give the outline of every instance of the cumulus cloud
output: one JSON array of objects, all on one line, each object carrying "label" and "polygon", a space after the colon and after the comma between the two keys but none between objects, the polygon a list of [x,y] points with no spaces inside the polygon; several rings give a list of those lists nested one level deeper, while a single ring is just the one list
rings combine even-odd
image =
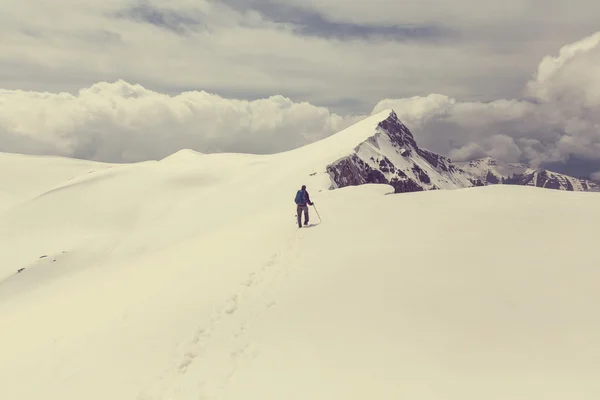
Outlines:
[{"label": "cumulus cloud", "polygon": [[[600,80],[598,76],[600,61],[600,32],[573,43],[561,48],[558,57],[546,56],[539,65],[535,78],[528,83],[526,93],[539,101],[545,103],[559,103],[562,108],[569,112],[581,112],[596,108],[600,102]],[[567,107],[573,102],[577,103],[571,108]],[[595,64],[596,68],[591,68]]]},{"label": "cumulus cloud", "polygon": [[567,161],[571,157],[600,160],[600,31],[579,41],[563,47],[557,56],[546,56],[541,62],[535,74],[524,89],[525,100],[504,99],[487,102],[461,102],[447,96],[437,94],[396,100],[392,99],[383,100],[375,106],[373,113],[388,108],[396,108],[398,113],[415,132],[424,146],[459,160],[488,155],[507,161],[518,161],[537,165]]},{"label": "cumulus cloud", "polygon": [[484,148],[480,144],[472,142],[470,142],[458,148],[451,150],[448,155],[452,160],[457,161],[469,161],[474,159],[481,158],[488,156],[488,154]]},{"label": "cumulus cloud", "polygon": [[449,153],[450,158],[456,161],[467,161],[487,156],[507,162],[520,162],[523,152],[512,137],[505,135],[494,135],[483,139],[480,143],[470,142],[460,148],[451,150]]},{"label": "cumulus cloud", "polygon": [[159,93],[122,81],[112,83],[100,83],[79,91],[76,95],[0,90],[0,150],[7,152],[21,152],[43,154],[54,154],[102,161],[129,162],[162,158],[183,148],[189,148],[202,152],[242,152],[264,154],[292,149],[323,138],[357,121],[359,117],[343,117],[307,103],[295,103],[281,95],[253,101],[227,99],[207,92],[191,91],[172,96]]},{"label": "cumulus cloud", "polygon": [[600,171],[597,171],[591,174],[591,179],[598,181],[600,181]]}]

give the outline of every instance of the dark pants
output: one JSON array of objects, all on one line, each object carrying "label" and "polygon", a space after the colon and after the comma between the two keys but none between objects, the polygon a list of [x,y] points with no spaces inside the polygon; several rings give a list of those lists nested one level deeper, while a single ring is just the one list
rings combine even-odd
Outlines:
[{"label": "dark pants", "polygon": [[300,227],[302,226],[301,222],[301,218],[303,212],[304,214],[304,225],[308,225],[307,224],[309,220],[308,207],[307,205],[298,205],[297,208],[297,218],[298,226]]}]

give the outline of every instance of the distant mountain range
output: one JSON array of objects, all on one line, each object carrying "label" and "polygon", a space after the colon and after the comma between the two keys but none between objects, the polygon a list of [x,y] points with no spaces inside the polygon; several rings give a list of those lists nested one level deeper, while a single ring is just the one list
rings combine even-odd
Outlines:
[{"label": "distant mountain range", "polygon": [[539,168],[532,168],[524,164],[516,163],[503,163],[498,161],[491,157],[487,157],[463,163],[457,163],[458,166],[485,185],[496,184],[508,184],[532,186],[554,189],[572,191],[588,191],[600,188],[598,183],[588,180],[581,179]]},{"label": "distant mountain range", "polygon": [[398,118],[396,113],[392,110],[387,117],[380,122],[371,136],[356,147],[352,153],[328,165],[327,170],[336,187],[374,183],[391,184],[397,193],[444,189],[452,189],[499,184],[522,185],[569,191],[586,191],[599,190],[600,185],[594,181],[580,179],[539,168],[532,168],[523,164],[504,163],[488,157],[465,162],[453,162],[448,158],[418,147],[412,133]]}]

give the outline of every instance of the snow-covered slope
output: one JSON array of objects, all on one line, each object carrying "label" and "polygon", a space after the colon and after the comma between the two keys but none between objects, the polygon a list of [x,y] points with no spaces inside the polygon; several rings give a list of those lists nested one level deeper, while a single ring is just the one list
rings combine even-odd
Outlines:
[{"label": "snow-covered slope", "polygon": [[473,179],[478,180],[484,185],[497,184],[509,184],[516,185],[533,186],[552,189],[572,191],[587,191],[599,189],[600,187],[597,183],[591,181],[576,178],[539,168],[532,168],[524,164],[516,163],[507,163],[501,162],[491,157],[487,157],[466,162],[456,163],[458,167],[471,175]]},{"label": "snow-covered slope", "polygon": [[82,160],[67,159],[60,157],[40,157],[18,154],[0,153],[0,213],[16,204],[34,196],[44,191],[52,189],[55,185],[70,181],[77,176],[83,176],[107,169],[119,166],[119,165]]},{"label": "snow-covered slope", "polygon": [[[599,194],[551,191],[532,187],[496,186],[391,195],[395,188],[380,183],[332,190],[331,167],[356,151],[365,158],[364,140],[371,138],[385,114],[369,118],[357,126],[304,148],[276,155],[206,154],[182,151],[160,161],[95,169],[93,174],[77,160],[61,160],[63,171],[46,181],[53,158],[0,155],[0,164],[15,171],[9,178],[11,205],[0,212],[0,399],[21,400],[59,399],[63,400],[332,399],[566,399],[597,399],[599,395],[600,323],[594,317],[599,302],[600,256],[592,251],[600,215]],[[311,210],[311,226],[299,230],[295,224],[294,193],[306,183],[322,220]],[[382,149],[385,138],[381,135],[374,140]]]}]

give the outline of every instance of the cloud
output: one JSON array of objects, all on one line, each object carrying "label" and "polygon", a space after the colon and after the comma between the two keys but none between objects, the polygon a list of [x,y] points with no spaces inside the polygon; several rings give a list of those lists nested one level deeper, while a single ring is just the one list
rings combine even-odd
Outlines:
[{"label": "cloud", "polygon": [[439,26],[387,24],[375,24],[352,22],[336,21],[324,15],[313,8],[309,8],[304,4],[291,4],[287,2],[279,2],[275,0],[221,0],[232,8],[245,13],[256,12],[266,19],[275,23],[289,25],[294,33],[303,36],[312,36],[333,39],[345,40],[356,39],[372,39],[382,38],[401,41],[408,40],[430,41],[437,40],[450,36],[452,32]]},{"label": "cloud", "polygon": [[487,151],[479,144],[470,142],[465,145],[457,149],[452,149],[448,155],[452,160],[457,161],[467,161],[488,156]]},{"label": "cloud", "polygon": [[[309,8],[334,21],[375,24],[426,24],[464,28],[469,26],[473,29],[488,27],[518,28],[521,33],[531,33],[553,26],[568,26],[575,21],[582,25],[586,25],[588,29],[598,23],[598,16],[592,12],[598,10],[597,4],[592,0],[573,0],[572,4],[559,0],[508,0],[501,2],[483,2],[476,0],[456,0],[452,2],[441,0],[429,0],[399,3],[395,0],[373,0],[369,2],[352,3],[351,7],[346,0],[270,0],[274,3],[287,4],[292,6]],[[511,32],[507,31],[504,36],[509,37]]]},{"label": "cloud", "polygon": [[189,148],[202,152],[240,152],[264,154],[289,150],[323,138],[357,121],[359,117],[343,117],[307,103],[295,103],[281,95],[252,101],[226,99],[206,92],[193,91],[171,96],[148,90],[139,85],[119,81],[112,83],[100,83],[79,91],[77,95],[0,90],[0,151],[51,154],[102,161],[129,162],[163,158],[183,148]]},{"label": "cloud", "polygon": [[512,162],[520,161],[536,165],[569,161],[572,157],[593,160],[600,160],[600,63],[600,31],[562,48],[557,56],[546,56],[540,63],[536,73],[525,86],[525,100],[504,99],[487,102],[462,102],[444,95],[434,94],[423,97],[383,100],[374,107],[373,113],[388,108],[395,108],[398,114],[417,135],[424,146],[459,160],[485,155]]},{"label": "cloud", "polygon": [[507,162],[517,162],[521,161],[523,152],[512,137],[500,134],[485,138],[479,143],[470,142],[460,148],[451,150],[449,153],[450,158],[456,161],[467,161],[488,156]]},{"label": "cloud", "polygon": [[590,175],[591,179],[598,181],[600,181],[600,171],[597,171],[595,172]]},{"label": "cloud", "polygon": [[157,27],[165,29],[182,35],[195,32],[199,26],[203,26],[204,15],[196,10],[193,10],[192,14],[186,13],[180,11],[157,7],[150,4],[140,3],[114,13],[116,18],[130,19],[137,22],[147,23]]},{"label": "cloud", "polygon": [[117,0],[84,3],[71,0],[55,0],[48,2],[4,0],[0,19],[0,88],[74,93],[97,82],[122,80],[141,84],[148,89],[172,94],[190,90],[205,90],[228,97],[254,99],[279,94],[298,102],[307,101],[315,105],[330,107],[337,113],[368,113],[376,102],[385,98],[402,98],[438,92],[460,100],[487,100],[503,97],[516,97],[535,63],[548,52],[589,32],[599,21],[589,9],[594,0],[575,0],[567,6],[555,0],[540,13],[533,13],[539,5],[535,0],[510,0],[489,5],[471,0],[459,0],[450,4],[441,0],[406,3],[384,0],[348,5],[347,1],[249,0]]},{"label": "cloud", "polygon": [[567,111],[585,111],[598,106],[600,102],[600,79],[598,79],[598,68],[590,68],[591,64],[600,65],[600,31],[590,36],[561,48],[558,57],[546,56],[539,65],[535,78],[528,83],[525,93],[543,103],[560,103],[563,107],[574,101],[578,104],[572,109],[567,107]]}]

